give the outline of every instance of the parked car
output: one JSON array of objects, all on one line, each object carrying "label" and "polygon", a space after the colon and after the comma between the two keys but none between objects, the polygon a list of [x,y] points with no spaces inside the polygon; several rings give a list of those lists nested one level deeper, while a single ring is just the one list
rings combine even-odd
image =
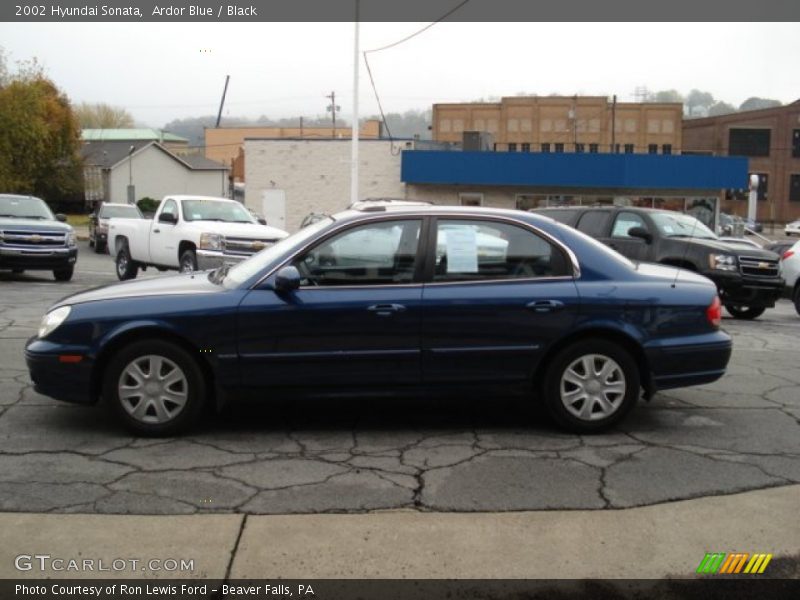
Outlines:
[{"label": "parked car", "polygon": [[72,278],[78,254],[76,235],[72,227],[66,223],[66,217],[61,214],[54,215],[45,202],[38,197],[7,194],[0,194],[0,270],[5,269],[17,273],[22,273],[27,270],[51,270],[57,281],[68,281]]},{"label": "parked car", "polygon": [[781,241],[771,242],[764,245],[764,249],[775,253],[780,257],[782,257],[784,253],[794,245],[794,241],[788,240],[790,241]]},{"label": "parked car", "polygon": [[796,311],[800,316],[800,242],[797,242],[783,253],[781,263],[782,273],[786,283],[786,291],[789,298],[793,301]]},{"label": "parked car", "polygon": [[795,235],[800,236],[800,220],[796,220],[786,224],[784,228],[784,233],[788,238]]},{"label": "parked car", "polygon": [[107,251],[108,231],[108,223],[111,218],[121,218],[144,219],[144,216],[136,205],[123,204],[117,203],[103,203],[98,206],[96,211],[90,216],[89,223],[89,246],[94,248],[94,251],[99,254]]},{"label": "parked car", "polygon": [[737,319],[756,319],[768,308],[773,306],[782,293],[784,284],[779,272],[779,256],[766,250],[721,242],[713,232],[694,217],[679,212],[631,207],[570,207],[561,208],[535,209],[538,213],[550,216],[598,239],[632,260],[666,264],[697,272],[714,281],[727,311]]},{"label": "parked car", "polygon": [[[513,386],[542,402],[561,427],[588,433],[607,429],[624,417],[641,396],[648,400],[657,390],[713,382],[724,374],[732,348],[731,338],[720,329],[721,305],[714,284],[704,277],[669,266],[633,263],[582,233],[544,217],[519,211],[460,207],[408,206],[345,212],[309,226],[235,266],[225,265],[211,272],[126,282],[83,292],[56,302],[43,318],[39,333],[26,344],[26,360],[37,391],[54,398],[89,405],[103,399],[137,435],[169,435],[190,427],[206,405],[216,406],[249,395],[268,399],[273,389],[329,394],[358,393],[374,398],[376,391],[460,389],[493,397],[499,386]],[[480,236],[491,238],[502,253],[481,253]]]},{"label": "parked car", "polygon": [[154,266],[162,270],[172,269],[184,272],[212,269],[227,263],[234,263],[245,259],[289,235],[285,231],[260,224],[241,203],[224,198],[182,195],[166,196],[159,206],[153,220],[126,219],[112,218],[109,227],[109,246],[116,258],[116,272],[120,281],[135,278],[139,269]]},{"label": "parked car", "polygon": [[748,218],[744,218],[745,228],[745,233],[753,233],[751,232],[759,233],[763,233],[763,224],[753,219]]}]

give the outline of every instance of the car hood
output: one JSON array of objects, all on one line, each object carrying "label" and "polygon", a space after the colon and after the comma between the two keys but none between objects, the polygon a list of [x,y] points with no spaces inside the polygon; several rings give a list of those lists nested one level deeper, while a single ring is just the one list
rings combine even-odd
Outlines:
[{"label": "car hood", "polygon": [[74,229],[68,224],[57,221],[30,219],[24,219],[4,217],[0,217],[0,230],[14,230],[27,231],[50,232],[55,232],[60,233],[72,231]]},{"label": "car hood", "polygon": [[146,279],[127,281],[90,289],[64,298],[54,304],[52,308],[64,305],[72,305],[89,302],[140,297],[174,295],[185,295],[206,294],[224,292],[225,288],[209,281],[207,272],[196,272],[191,274],[183,274]]},{"label": "car hood", "polygon": [[222,235],[250,239],[269,240],[282,239],[288,236],[287,232],[274,227],[258,224],[234,223],[230,223],[214,221],[192,221],[185,224],[196,231],[220,234]]},{"label": "car hood", "polygon": [[676,280],[681,283],[699,283],[714,286],[713,282],[704,276],[692,271],[671,266],[652,263],[638,263],[636,266],[637,272],[648,277],[652,277],[672,281]]},{"label": "car hood", "polygon": [[767,259],[776,259],[777,255],[770,251],[753,247],[745,246],[735,243],[730,243],[717,240],[694,238],[679,238],[681,242],[685,242],[711,250],[723,252],[737,256],[748,256]]}]

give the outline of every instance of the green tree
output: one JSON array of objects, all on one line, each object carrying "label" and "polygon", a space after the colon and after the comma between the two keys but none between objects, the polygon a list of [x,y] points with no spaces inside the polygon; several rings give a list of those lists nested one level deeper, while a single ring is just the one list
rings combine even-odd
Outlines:
[{"label": "green tree", "polygon": [[750,97],[741,104],[739,108],[740,111],[757,110],[757,109],[772,108],[782,106],[781,102],[777,100],[754,97]]},{"label": "green tree", "polygon": [[109,105],[104,103],[89,103],[83,102],[74,108],[74,111],[81,127],[85,129],[103,129],[130,128],[134,127],[134,118],[126,109]]},{"label": "green tree", "polygon": [[673,89],[669,90],[664,90],[656,92],[650,96],[649,101],[659,103],[683,103],[685,98],[677,91]]},{"label": "green tree", "polygon": [[696,89],[692,89],[687,96],[685,103],[688,108],[688,116],[700,116],[708,112],[709,108],[713,105],[715,101],[713,96],[710,92],[706,92]]},{"label": "green tree", "polygon": [[67,98],[43,72],[35,60],[19,65],[15,74],[2,67],[7,74],[0,86],[0,188],[3,192],[31,194],[41,197],[51,203],[60,203],[81,198],[83,183],[80,155],[80,130]]},{"label": "green tree", "polygon": [[718,101],[711,106],[708,111],[708,116],[716,116],[734,113],[737,112],[736,107],[730,104],[723,101]]}]

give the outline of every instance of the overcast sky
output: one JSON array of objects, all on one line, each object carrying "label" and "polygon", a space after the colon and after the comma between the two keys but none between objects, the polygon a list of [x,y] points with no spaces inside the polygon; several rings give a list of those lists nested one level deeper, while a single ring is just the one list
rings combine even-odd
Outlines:
[{"label": "overcast sky", "polygon": [[[652,91],[675,88],[683,94],[696,87],[737,106],[750,96],[774,98],[786,103],[800,98],[800,24],[540,23],[440,23],[404,44],[369,56],[384,108],[388,113],[428,107],[435,102],[462,101],[527,92],[546,96],[550,93],[600,95],[617,94],[620,100],[632,100],[636,86],[646,86]],[[233,116],[308,117],[325,114],[326,96],[334,89],[345,119],[352,111],[353,23],[74,24],[68,23],[16,24],[0,23],[0,44],[13,61],[38,57],[51,77],[74,101],[103,102],[128,108],[137,121],[157,128],[176,118],[216,113],[226,73],[232,76],[224,114]],[[394,42],[427,25],[422,23],[362,23],[361,50],[366,50]],[[378,112],[362,61],[360,91],[361,117]]]}]

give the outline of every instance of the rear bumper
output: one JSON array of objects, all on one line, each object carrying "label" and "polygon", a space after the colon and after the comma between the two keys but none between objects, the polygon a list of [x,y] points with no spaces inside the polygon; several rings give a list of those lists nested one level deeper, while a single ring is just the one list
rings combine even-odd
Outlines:
[{"label": "rear bumper", "polygon": [[[33,337],[26,343],[25,354],[26,363],[36,392],[61,401],[83,404],[92,404],[97,400],[92,395],[91,375],[94,362],[84,348],[72,347],[66,347]],[[66,354],[83,356],[81,361],[77,363],[65,363],[60,360],[60,356]]]},{"label": "rear bumper", "polygon": [[724,375],[732,350],[732,341],[730,336],[721,330],[712,333],[667,340],[657,340],[646,344],[644,349],[651,369],[651,378],[654,391],[709,383],[717,380]]},{"label": "rear bumper", "polygon": [[77,248],[58,248],[43,250],[23,250],[0,247],[0,269],[50,270],[69,268],[77,262]]}]

